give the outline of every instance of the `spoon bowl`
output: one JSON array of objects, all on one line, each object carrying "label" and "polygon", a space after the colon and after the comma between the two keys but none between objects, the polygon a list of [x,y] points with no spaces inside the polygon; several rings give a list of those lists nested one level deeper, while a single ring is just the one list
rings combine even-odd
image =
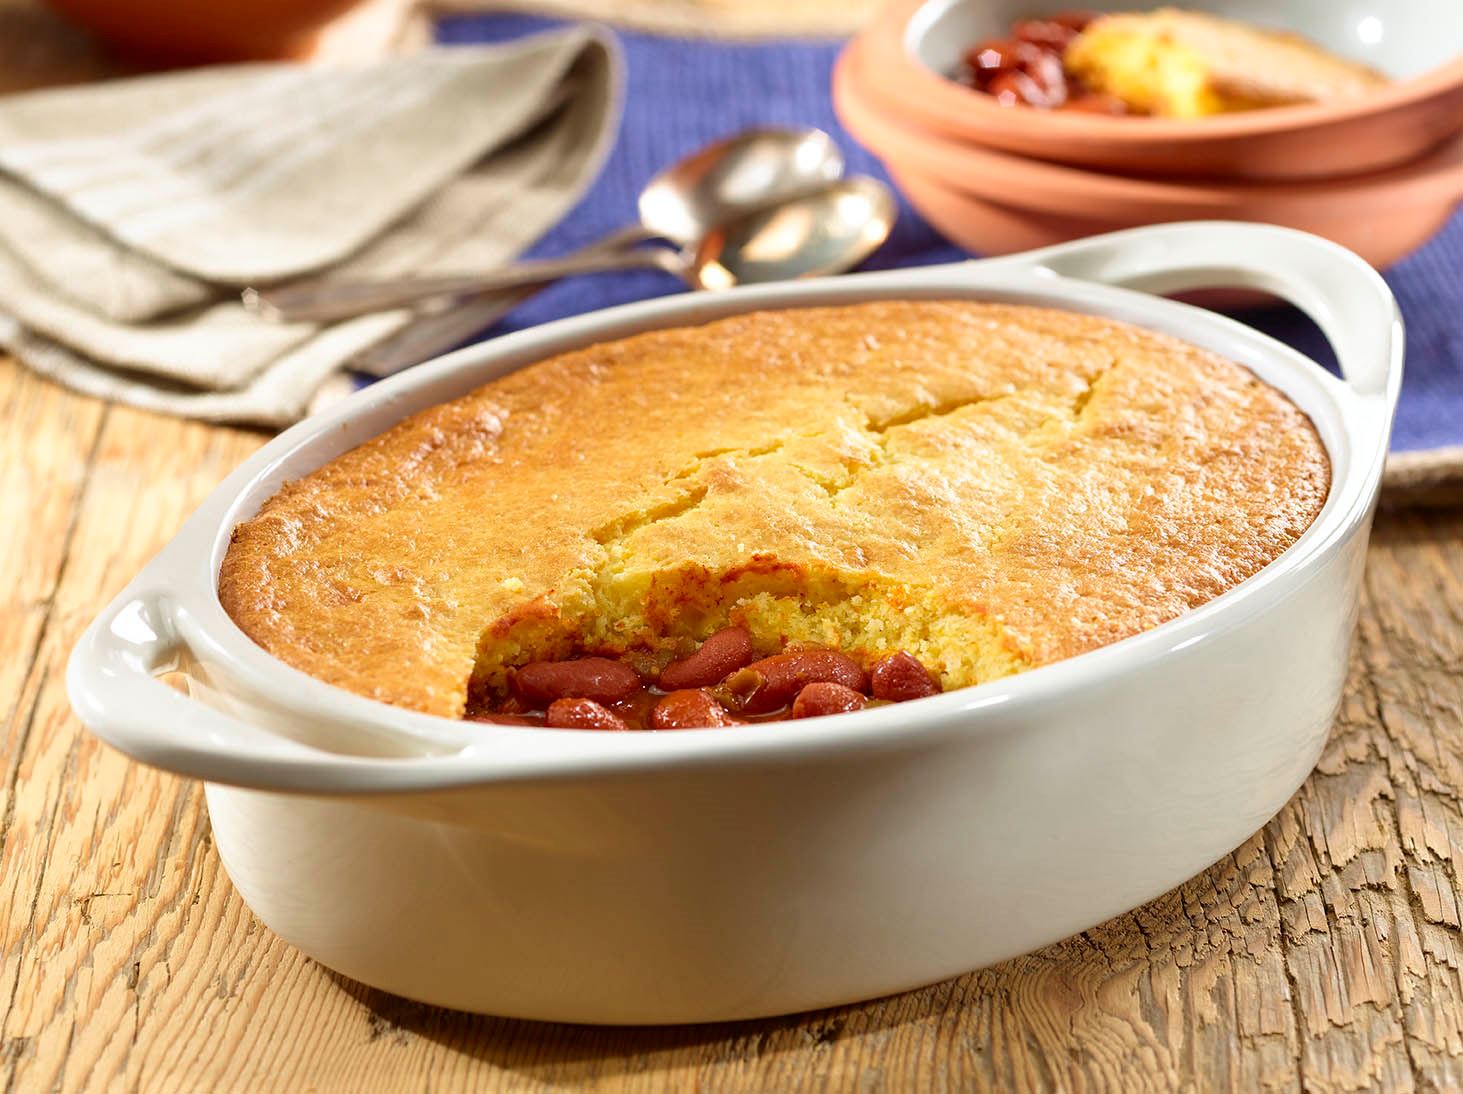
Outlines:
[{"label": "spoon bowl", "polygon": [[839,180],[844,172],[844,157],[829,135],[818,129],[783,129],[759,128],[709,144],[662,171],[647,184],[638,197],[638,209],[646,237],[661,237],[683,246],[695,243],[720,223],[751,208],[782,200]]},{"label": "spoon bowl", "polygon": [[856,176],[795,198],[749,212],[720,224],[704,235],[683,275],[694,288],[716,290],[746,284],[788,280],[844,272],[861,263],[887,239],[897,216],[897,206],[887,187],[869,176]]}]

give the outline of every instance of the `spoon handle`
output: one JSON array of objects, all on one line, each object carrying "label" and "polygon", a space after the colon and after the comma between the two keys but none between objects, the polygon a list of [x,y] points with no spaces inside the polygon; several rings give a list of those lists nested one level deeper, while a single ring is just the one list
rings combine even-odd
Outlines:
[{"label": "spoon handle", "polygon": [[410,277],[371,282],[321,282],[263,290],[247,289],[242,296],[246,307],[257,314],[282,322],[328,322],[410,305],[435,298],[492,292],[539,284],[569,276],[602,271],[654,268],[680,274],[685,264],[678,252],[666,247],[611,250],[596,246],[591,253],[580,253],[563,258],[528,261],[487,273],[424,277]]},{"label": "spoon handle", "polygon": [[[378,378],[385,377],[457,347],[483,331],[549,283],[545,282],[505,291],[474,293],[459,300],[450,308],[416,319],[395,333],[359,352],[346,362],[346,370]],[[572,252],[571,258],[623,249],[658,237],[643,225],[637,223],[626,226]]]},{"label": "spoon handle", "polygon": [[443,311],[417,319],[383,340],[362,350],[345,362],[345,368],[351,372],[377,378],[383,378],[460,346],[487,329],[525,300],[546,286],[541,284],[502,292],[478,294],[465,297]]},{"label": "spoon handle", "polygon": [[477,294],[462,298],[451,307],[415,320],[381,341],[367,347],[346,360],[342,370],[332,373],[318,388],[309,405],[309,413],[314,413],[354,393],[358,388],[358,377],[384,378],[465,344],[547,285],[539,284],[501,292]]}]

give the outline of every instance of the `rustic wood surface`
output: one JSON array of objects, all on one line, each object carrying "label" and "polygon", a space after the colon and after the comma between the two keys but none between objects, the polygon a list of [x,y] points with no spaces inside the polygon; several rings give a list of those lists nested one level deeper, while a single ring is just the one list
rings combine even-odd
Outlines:
[{"label": "rustic wood surface", "polygon": [[966,1089],[1452,1089],[1463,1085],[1463,961],[1459,885],[1463,856],[1463,512],[1406,510],[1383,513],[1374,534],[1352,678],[1343,713],[1315,775],[1266,829],[1205,873],[1142,909],[1031,956],[908,995],[800,1017],[702,1028],[615,1030],[541,1025],[463,1015],[394,998],[336,976],[284,945],[253,919],[219,867],[199,786],[131,764],[87,735],[69,711],[63,688],[64,659],[85,624],[169,536],[214,483],[263,441],[263,435],[166,419],[69,394],[0,359],[0,559],[5,579],[0,607],[0,772],[0,1079],[6,1092],[60,1089],[237,1090],[533,1089],[594,1084],[623,1090]]},{"label": "rustic wood surface", "polygon": [[[66,655],[82,629],[224,474],[264,441],[263,435],[165,419],[68,394],[0,358],[0,859],[0,1090],[523,1090],[597,1085],[620,1090],[1065,1089],[1449,1089],[1463,1086],[1463,942],[1458,881],[1463,864],[1463,511],[1398,509],[1378,517],[1348,699],[1317,773],[1264,831],[1199,877],[1142,909],[1037,954],[904,996],[787,1019],[698,1028],[607,1030],[492,1020],[414,1004],[337,977],[281,943],[253,919],[220,871],[199,786],[134,766],[86,735],[69,710],[62,685]],[[871,5],[859,0],[548,0],[656,25],[748,30],[770,10],[791,26],[851,26]],[[28,0],[0,0],[0,89],[95,77],[110,64]]]}]

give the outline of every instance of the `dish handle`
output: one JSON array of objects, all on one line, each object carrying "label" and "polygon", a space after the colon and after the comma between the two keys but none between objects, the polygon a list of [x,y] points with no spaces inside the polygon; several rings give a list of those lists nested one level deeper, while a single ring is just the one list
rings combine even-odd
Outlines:
[{"label": "dish handle", "polygon": [[[415,769],[441,761],[457,749],[419,742],[414,764],[402,764],[399,757],[342,754],[312,747],[253,724],[179,692],[157,677],[181,666],[186,648],[187,610],[167,591],[135,587],[125,591],[84,633],[67,662],[67,690],[74,709],[91,732],[134,759],[183,776],[219,783],[285,792],[344,793],[402,789],[404,784],[430,779],[431,772]],[[338,718],[323,710],[303,710],[301,715],[313,721],[338,722]],[[369,734],[369,727],[350,723],[357,732]]]},{"label": "dish handle", "polygon": [[1394,296],[1381,276],[1359,256],[1339,245],[1309,233],[1276,226],[1246,222],[1204,221],[1147,226],[1092,237],[991,261],[1005,269],[1016,266],[1036,272],[1161,294],[1216,288],[1239,288],[1265,291],[1294,304],[1314,320],[1333,347],[1345,380],[1359,395],[1383,399],[1389,418],[1401,384],[1405,340],[1402,321]]}]

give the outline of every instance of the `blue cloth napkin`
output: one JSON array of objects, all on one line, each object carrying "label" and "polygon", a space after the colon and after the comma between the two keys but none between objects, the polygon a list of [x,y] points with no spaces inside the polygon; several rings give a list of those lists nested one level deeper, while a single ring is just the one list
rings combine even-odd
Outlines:
[{"label": "blue cloth napkin", "polygon": [[[661,168],[703,144],[743,128],[760,125],[812,125],[832,133],[847,156],[850,172],[869,173],[888,181],[887,172],[838,125],[829,97],[832,64],[841,44],[827,41],[780,41],[745,44],[621,32],[629,76],[623,126],[618,143],[594,189],[529,252],[537,257],[563,254],[635,219],[638,190]],[[1405,382],[1393,437],[1394,451],[1412,451],[1463,443],[1463,218],[1460,214],[1435,240],[1388,272],[1386,278],[1402,304],[1409,340]],[[679,281],[659,272],[632,272],[584,277],[562,282],[526,302],[483,337],[603,307],[684,290]],[[864,267],[874,269],[932,264],[968,257],[902,204],[899,221],[889,241]],[[497,42],[562,24],[530,16],[495,14],[447,17],[438,26],[438,38],[443,44]],[[1317,328],[1296,311],[1276,308],[1240,316],[1332,368],[1335,362]]]}]

